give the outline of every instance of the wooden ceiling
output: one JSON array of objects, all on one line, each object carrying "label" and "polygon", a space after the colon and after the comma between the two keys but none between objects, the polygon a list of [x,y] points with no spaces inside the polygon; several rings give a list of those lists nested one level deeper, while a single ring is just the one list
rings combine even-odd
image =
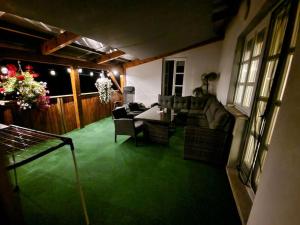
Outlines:
[{"label": "wooden ceiling", "polygon": [[[210,1],[206,0],[172,1],[146,2],[133,0],[115,1],[99,1],[93,0],[88,2],[84,1],[72,1],[72,6],[66,5],[67,1],[59,1],[62,5],[55,9],[51,9],[55,2],[31,0],[31,4],[19,0],[9,1],[0,0],[0,44],[1,58],[17,59],[76,66],[98,69],[105,69],[113,67],[132,66],[160,58],[179,51],[184,50],[222,38],[227,24],[237,11],[239,4],[239,0],[218,0]],[[72,8],[73,16],[69,15]]]}]

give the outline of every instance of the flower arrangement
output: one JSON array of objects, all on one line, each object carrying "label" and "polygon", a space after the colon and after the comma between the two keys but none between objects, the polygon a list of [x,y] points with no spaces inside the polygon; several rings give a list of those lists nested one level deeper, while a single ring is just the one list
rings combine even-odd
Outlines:
[{"label": "flower arrangement", "polygon": [[98,90],[100,101],[107,104],[110,100],[111,94],[111,90],[112,82],[108,78],[100,77],[102,78],[98,78],[95,84],[95,85]]},{"label": "flower arrangement", "polygon": [[13,96],[17,101],[17,103],[20,109],[24,110],[32,108],[35,104],[39,109],[44,109],[49,107],[49,96],[45,96],[50,92],[46,89],[48,84],[45,82],[38,82],[34,80],[40,74],[35,73],[30,65],[26,66],[26,71],[23,71],[19,62],[18,61],[19,66],[19,70],[15,65],[11,64],[7,65],[4,70],[1,70],[0,77],[0,95],[7,96]]}]

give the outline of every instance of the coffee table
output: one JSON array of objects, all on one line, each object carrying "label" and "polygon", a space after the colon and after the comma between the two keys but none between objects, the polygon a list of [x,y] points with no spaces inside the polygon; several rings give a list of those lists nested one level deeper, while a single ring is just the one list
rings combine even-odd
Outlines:
[{"label": "coffee table", "polygon": [[136,120],[140,120],[144,122],[144,135],[151,141],[157,143],[163,144],[167,144],[169,143],[170,133],[170,129],[173,125],[174,117],[175,115],[174,110],[170,109],[165,109],[164,111],[161,107],[155,106],[138,115],[133,118]]}]

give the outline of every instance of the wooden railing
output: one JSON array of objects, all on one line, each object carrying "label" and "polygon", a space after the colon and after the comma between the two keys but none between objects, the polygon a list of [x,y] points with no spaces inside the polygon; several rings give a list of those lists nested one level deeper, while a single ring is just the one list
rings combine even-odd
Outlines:
[{"label": "wooden railing", "polygon": [[[50,107],[45,110],[36,109],[26,110],[19,110],[15,104],[6,103],[5,106],[0,107],[1,110],[0,123],[9,124],[14,124],[38,130],[45,131],[57,134],[63,134],[77,128],[73,95],[62,95],[58,96],[50,96]],[[81,93],[82,113],[82,123],[84,126],[111,115],[112,108],[115,101],[122,101],[122,96],[119,91],[114,91],[110,103],[106,104],[101,103],[97,92],[85,93]]]}]

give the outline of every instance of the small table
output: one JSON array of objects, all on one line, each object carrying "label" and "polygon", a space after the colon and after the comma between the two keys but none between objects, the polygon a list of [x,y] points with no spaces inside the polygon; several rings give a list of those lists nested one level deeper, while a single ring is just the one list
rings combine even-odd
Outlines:
[{"label": "small table", "polygon": [[155,106],[138,115],[133,118],[136,120],[140,120],[144,122],[144,133],[145,135],[150,141],[162,144],[168,144],[169,142],[170,132],[170,128],[172,127],[175,115],[174,110],[170,109],[165,109],[165,111],[161,108],[157,106]]}]

